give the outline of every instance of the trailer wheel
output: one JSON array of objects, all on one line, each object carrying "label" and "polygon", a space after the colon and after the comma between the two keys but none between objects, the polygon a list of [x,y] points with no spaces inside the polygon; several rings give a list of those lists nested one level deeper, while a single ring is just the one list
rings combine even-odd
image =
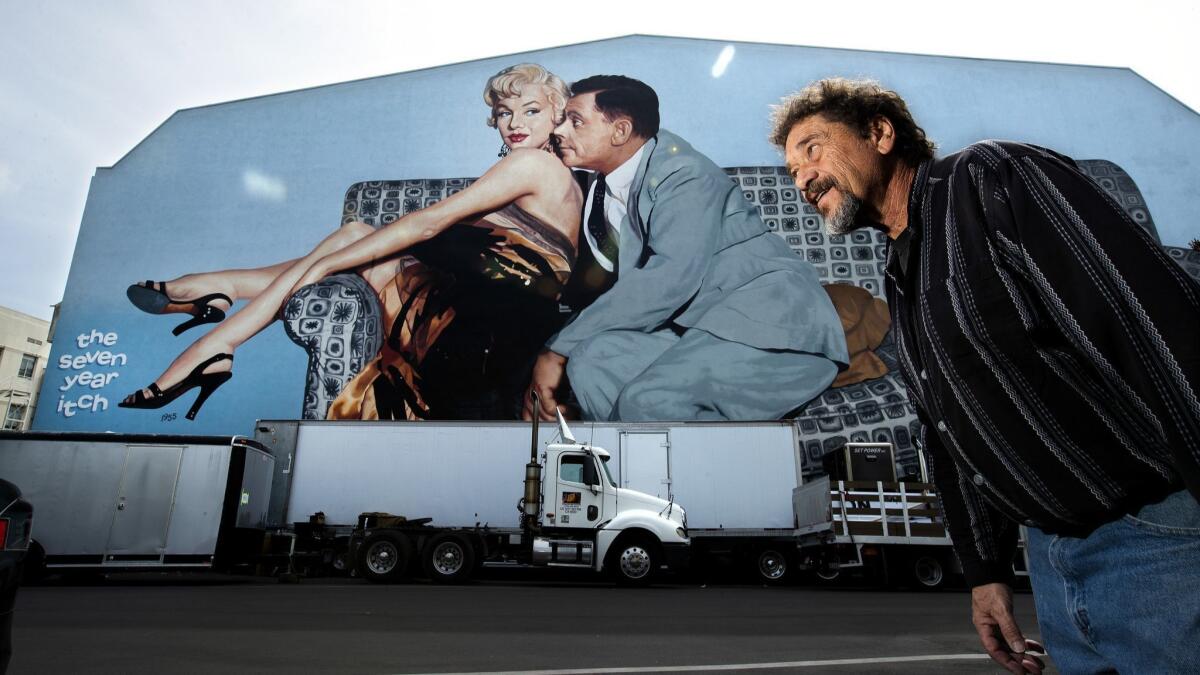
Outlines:
[{"label": "trailer wheel", "polygon": [[610,552],[608,568],[615,581],[621,585],[638,586],[648,585],[655,576],[660,562],[657,547],[644,537],[629,537],[618,543]]},{"label": "trailer wheel", "polygon": [[937,555],[926,553],[921,553],[912,557],[910,567],[912,576],[918,585],[926,589],[936,589],[945,584],[947,576],[945,566]]},{"label": "trailer wheel", "polygon": [[403,578],[412,555],[412,545],[407,536],[401,533],[380,531],[370,534],[358,548],[357,561],[357,569],[360,575],[370,581],[378,583],[393,583]]},{"label": "trailer wheel", "polygon": [[840,567],[836,567],[825,564],[820,565],[812,570],[812,578],[817,584],[825,586],[833,586],[838,585],[844,581],[844,578]]},{"label": "trailer wheel", "polygon": [[475,569],[476,552],[469,539],[455,534],[445,533],[435,537],[426,544],[422,552],[422,561],[426,573],[433,583],[462,583],[470,579]]},{"label": "trailer wheel", "polygon": [[789,563],[786,554],[777,549],[767,548],[759,551],[755,559],[754,568],[760,581],[769,584],[780,584],[787,578],[789,570]]}]

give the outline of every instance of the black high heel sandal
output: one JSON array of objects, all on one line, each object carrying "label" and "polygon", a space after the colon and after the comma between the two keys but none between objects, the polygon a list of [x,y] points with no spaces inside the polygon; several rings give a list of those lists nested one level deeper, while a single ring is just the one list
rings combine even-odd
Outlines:
[{"label": "black high heel sandal", "polygon": [[142,409],[156,409],[166,406],[184,393],[196,386],[200,386],[200,393],[185,416],[189,420],[194,420],[200,408],[211,394],[221,385],[232,377],[232,371],[204,373],[204,369],[217,362],[234,359],[231,354],[223,353],[211,357],[194,368],[186,378],[165,390],[161,390],[155,382],[146,387],[152,394],[148,397],[140,389],[118,403],[118,407]]},{"label": "black high heel sandal", "polygon": [[171,330],[177,336],[195,326],[222,321],[226,315],[224,310],[209,304],[216,300],[223,300],[232,306],[233,302],[227,295],[220,293],[213,293],[191,300],[174,300],[167,295],[165,282],[146,280],[146,286],[135,284],[128,287],[127,295],[132,304],[143,311],[153,314],[164,314],[167,307],[172,304],[193,306],[188,312],[194,317]]}]

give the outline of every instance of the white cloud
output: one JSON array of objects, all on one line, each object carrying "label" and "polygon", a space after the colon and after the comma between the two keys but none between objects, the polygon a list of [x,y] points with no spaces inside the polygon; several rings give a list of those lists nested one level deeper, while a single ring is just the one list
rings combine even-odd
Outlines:
[{"label": "white cloud", "polygon": [[284,202],[287,197],[287,187],[282,180],[253,169],[246,169],[243,173],[242,182],[246,193],[253,197],[274,202]]}]

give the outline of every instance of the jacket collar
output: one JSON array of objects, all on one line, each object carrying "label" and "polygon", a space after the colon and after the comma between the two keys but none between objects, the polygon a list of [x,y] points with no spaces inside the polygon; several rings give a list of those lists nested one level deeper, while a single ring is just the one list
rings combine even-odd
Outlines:
[{"label": "jacket collar", "polygon": [[[885,266],[887,274],[895,280],[911,275],[914,271],[912,262],[918,254],[923,226],[922,211],[932,160],[925,160],[918,167],[908,197],[907,223],[905,232],[899,235],[907,239],[907,245],[903,247],[903,254],[906,258],[902,267],[899,258],[901,251],[889,241]],[[907,269],[909,273],[903,273],[902,268]]]},{"label": "jacket collar", "polygon": [[[627,205],[627,217],[631,220],[632,229],[640,239],[645,240],[647,234],[644,228],[649,217],[652,204],[643,202],[640,197],[643,190],[649,165],[664,135],[670,137],[670,133],[660,129],[659,134],[655,137],[647,140],[642,149],[642,157],[640,162],[631,187],[629,201]],[[637,213],[637,219],[633,218],[633,213]]]}]

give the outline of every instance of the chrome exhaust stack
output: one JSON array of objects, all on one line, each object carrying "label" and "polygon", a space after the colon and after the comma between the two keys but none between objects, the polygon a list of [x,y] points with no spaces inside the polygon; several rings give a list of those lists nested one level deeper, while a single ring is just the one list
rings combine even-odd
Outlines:
[{"label": "chrome exhaust stack", "polygon": [[537,460],[537,447],[539,422],[538,417],[540,402],[536,392],[530,392],[534,405],[534,413],[532,417],[531,450],[530,460],[526,467],[524,490],[524,496],[522,502],[522,512],[525,529],[531,531],[537,529],[537,522],[540,511],[542,467]]}]

